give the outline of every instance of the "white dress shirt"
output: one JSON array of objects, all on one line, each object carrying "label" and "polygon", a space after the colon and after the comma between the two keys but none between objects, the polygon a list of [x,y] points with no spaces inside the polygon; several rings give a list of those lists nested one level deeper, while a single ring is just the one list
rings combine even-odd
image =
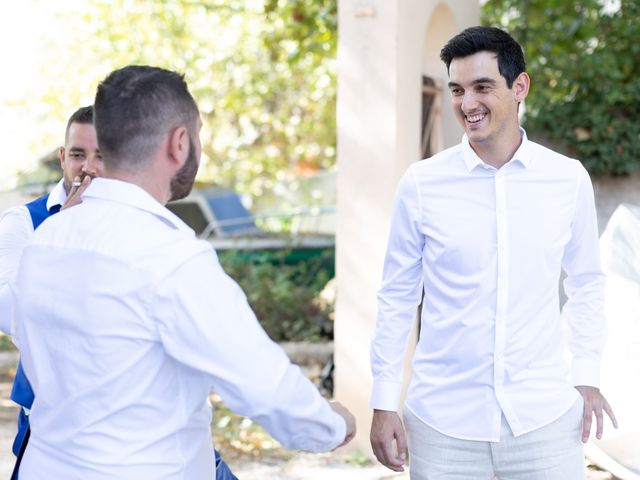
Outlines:
[{"label": "white dress shirt", "polygon": [[[598,386],[600,357],[605,339],[606,327],[603,314],[603,274],[600,267],[595,206],[590,178],[580,163],[530,141],[522,129],[522,143],[512,159],[498,170],[484,163],[472,150],[465,135],[461,144],[410,166],[397,190],[382,283],[378,296],[379,309],[376,334],[372,344],[372,367],[374,379],[371,408],[394,411],[399,407],[404,353],[408,336],[423,292],[420,337],[413,360],[413,373],[405,406],[429,426],[449,436],[467,440],[499,441],[502,412],[516,437],[551,423],[568,410],[579,395],[573,385]],[[562,268],[568,274],[563,286],[568,296],[561,321],[558,286]],[[567,344],[572,358],[565,354]]]},{"label": "white dress shirt", "polygon": [[[30,214],[26,206],[20,205],[6,210],[0,218],[0,331],[6,334],[10,334],[10,307],[8,283],[13,280],[19,265],[23,250],[32,238],[34,230]],[[57,205],[62,206],[66,200],[67,196],[61,179],[49,194],[46,205],[48,210]]]},{"label": "white dress shirt", "polygon": [[32,242],[25,250],[13,290],[16,311],[14,337],[21,350],[23,366],[36,394],[30,418],[31,436],[21,467],[21,480],[52,478],[70,480],[142,479],[212,480],[215,467],[210,427],[211,411],[208,395],[212,386],[232,410],[255,419],[286,447],[314,451],[332,450],[345,439],[346,425],[299,370],[260,327],[240,288],[224,273],[210,244],[196,239],[192,230],[145,191],[130,183],[98,177],[83,194],[83,203],[51,218],[36,231]]}]

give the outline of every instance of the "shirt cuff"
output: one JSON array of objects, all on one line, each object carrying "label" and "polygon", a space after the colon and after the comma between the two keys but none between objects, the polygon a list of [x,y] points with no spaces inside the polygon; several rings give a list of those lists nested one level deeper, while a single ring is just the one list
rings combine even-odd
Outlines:
[{"label": "shirt cuff", "polygon": [[598,360],[581,358],[574,358],[572,364],[572,377],[573,385],[576,386],[584,385],[599,388],[600,384],[600,363]]},{"label": "shirt cuff", "polygon": [[370,407],[373,409],[391,411],[398,411],[400,401],[402,384],[396,382],[382,381],[374,381],[370,403]]},{"label": "shirt cuff", "polygon": [[342,416],[338,415],[339,418],[336,420],[334,437],[334,441],[328,449],[324,449],[323,451],[328,451],[332,450],[336,448],[344,442],[346,438],[347,430],[346,420]]},{"label": "shirt cuff", "polygon": [[326,452],[333,450],[343,443],[346,437],[347,427],[345,419],[337,413],[331,410],[330,415],[330,420],[326,423],[330,423],[330,432],[328,437],[325,437],[321,440],[316,440],[308,431],[302,432],[298,435],[294,435],[292,439],[292,445],[296,445],[296,449],[317,453]]}]

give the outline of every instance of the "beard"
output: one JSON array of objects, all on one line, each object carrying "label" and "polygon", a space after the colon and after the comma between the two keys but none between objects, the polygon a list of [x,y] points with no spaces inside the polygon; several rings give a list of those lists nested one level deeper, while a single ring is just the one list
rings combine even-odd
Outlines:
[{"label": "beard", "polygon": [[195,146],[190,136],[189,141],[189,151],[187,159],[185,163],[171,180],[170,186],[171,192],[171,196],[170,201],[178,200],[186,197],[191,191],[199,167],[199,163],[196,157]]}]

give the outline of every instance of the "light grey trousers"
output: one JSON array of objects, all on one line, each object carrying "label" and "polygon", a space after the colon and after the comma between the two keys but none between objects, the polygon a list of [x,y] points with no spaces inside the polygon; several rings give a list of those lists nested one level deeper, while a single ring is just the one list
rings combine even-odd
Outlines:
[{"label": "light grey trousers", "polygon": [[515,438],[504,417],[502,421],[500,442],[491,442],[463,440],[447,436],[431,428],[415,416],[412,412],[405,408],[404,413],[404,422],[408,437],[410,472],[410,480],[489,480],[496,478],[503,480],[585,480],[585,465],[581,433],[583,402],[581,397],[568,411],[555,421],[541,428]]}]

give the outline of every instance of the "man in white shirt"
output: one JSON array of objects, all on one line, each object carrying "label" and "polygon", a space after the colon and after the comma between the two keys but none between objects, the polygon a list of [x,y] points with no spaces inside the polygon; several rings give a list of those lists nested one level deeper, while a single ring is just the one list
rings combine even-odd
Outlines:
[{"label": "man in white shirt", "polygon": [[[36,228],[48,217],[57,213],[64,206],[69,206],[78,202],[79,196],[93,178],[102,173],[102,163],[93,122],[93,108],[89,106],[81,108],[74,112],[67,122],[64,146],[60,147],[59,154],[63,177],[51,192],[23,206],[14,207],[4,212],[0,220],[0,286],[3,298],[8,299],[8,284],[15,276],[24,247],[28,244]],[[17,478],[20,460],[28,441],[29,431],[28,413],[33,401],[33,391],[19,362],[10,398],[21,407],[18,420],[18,430],[12,449],[17,458],[12,478]],[[3,311],[0,322],[0,329],[5,333],[9,332],[11,314]]]},{"label": "man in white shirt", "polygon": [[[580,163],[529,141],[519,125],[518,110],[530,87],[521,47],[508,34],[496,28],[472,27],[451,38],[440,54],[449,71],[453,111],[466,132],[460,144],[412,165],[400,182],[396,196],[381,290],[376,335],[372,344],[373,389],[371,403],[374,413],[371,431],[371,444],[379,461],[394,471],[404,470],[407,428],[412,479],[573,479],[585,478],[582,444],[589,438],[593,414],[597,420],[596,437],[601,438],[604,410],[616,426],[614,414],[599,390],[599,362],[607,331],[603,314],[603,274],[600,268],[595,207],[590,179]],[[405,348],[417,307],[421,302],[420,335],[413,361],[413,375],[404,408],[404,427],[398,414]],[[568,299],[560,319],[558,286],[561,270],[568,274],[564,284]],[[566,345],[571,352],[571,363],[563,356]]]},{"label": "man in white shirt", "polygon": [[[0,219],[0,289],[8,289],[9,282],[15,276],[23,250],[30,240],[35,230],[45,219],[61,210],[80,203],[82,194],[92,179],[103,174],[102,158],[98,146],[96,132],[93,123],[93,106],[86,106],[75,111],[68,120],[65,132],[65,144],[59,148],[59,156],[63,177],[51,192],[25,205],[12,208],[5,212]],[[29,411],[33,404],[34,394],[20,362],[19,362],[10,397],[21,407],[18,419],[17,432],[12,448],[16,461],[11,480],[18,479],[20,463],[29,440]],[[214,449],[217,480],[232,480],[236,478],[218,452]],[[0,330],[9,335],[11,314],[7,312],[0,316]]]},{"label": "man in white shirt", "polygon": [[114,71],[99,86],[95,103],[95,125],[104,162],[104,177],[93,180],[82,196],[82,204],[48,220],[36,233],[32,242],[25,250],[13,289],[15,310],[14,339],[23,352],[23,365],[36,394],[31,414],[31,438],[21,466],[20,480],[43,478],[88,479],[212,479],[215,468],[210,430],[211,408],[207,397],[212,386],[233,410],[257,420],[285,446],[313,451],[328,451],[349,441],[355,432],[353,416],[339,404],[329,404],[261,329],[238,286],[224,274],[210,245],[196,239],[193,231],[163,206],[167,201],[188,195],[200,161],[199,112],[181,75],[158,68],[133,66]]},{"label": "man in white shirt", "polygon": [[[102,158],[98,147],[96,131],[93,122],[93,106],[85,106],[75,111],[67,121],[64,146],[60,147],[58,153],[63,176],[51,192],[25,205],[12,208],[6,211],[0,219],[0,282],[1,288],[8,288],[8,283],[15,276],[23,250],[30,240],[35,230],[45,219],[61,210],[81,203],[81,196],[91,180],[103,173]],[[18,419],[18,430],[12,449],[17,459],[11,480],[17,479],[22,456],[28,443],[29,433],[28,413],[33,403],[34,396],[30,384],[19,362],[10,398],[21,406]],[[232,480],[236,478],[218,452],[214,449],[217,480]],[[3,333],[9,334],[10,314],[0,315]]]}]

